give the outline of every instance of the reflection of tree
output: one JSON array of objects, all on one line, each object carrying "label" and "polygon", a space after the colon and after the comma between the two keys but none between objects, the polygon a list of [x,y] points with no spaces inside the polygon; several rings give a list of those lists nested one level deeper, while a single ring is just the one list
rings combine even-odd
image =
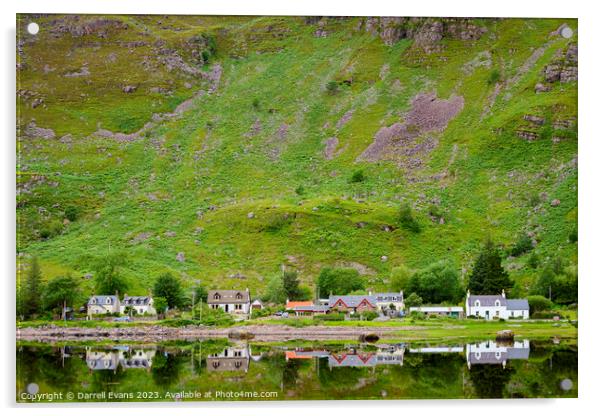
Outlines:
[{"label": "reflection of tree", "polygon": [[46,347],[21,347],[17,355],[17,370],[18,376],[24,384],[31,383],[44,383],[58,390],[71,388],[77,381],[77,376],[82,363],[80,360],[75,360],[71,357],[63,357],[62,352],[60,348]]},{"label": "reflection of tree", "polygon": [[289,360],[283,369],[282,376],[282,382],[284,388],[295,389],[296,387],[297,380],[299,377],[299,369],[306,368],[314,363],[314,359],[311,360]]},{"label": "reflection of tree", "polygon": [[116,369],[112,370],[98,370],[92,371],[91,390],[96,392],[105,391],[111,389],[110,386],[118,384],[124,379],[126,373],[119,365]]},{"label": "reflection of tree", "polygon": [[506,386],[512,375],[514,373],[514,369],[510,368],[504,368],[500,365],[475,365],[469,370],[470,378],[477,394],[481,398],[503,398]]},{"label": "reflection of tree", "polygon": [[152,369],[152,377],[156,385],[160,387],[170,387],[174,382],[178,381],[181,368],[183,363],[182,358],[174,354],[164,352],[160,352],[154,357]]},{"label": "reflection of tree", "polygon": [[409,354],[404,357],[404,363],[403,370],[406,372],[404,377],[407,381],[411,397],[430,398],[440,398],[461,397],[463,393],[462,390],[462,374],[465,364],[463,357],[457,354]]},{"label": "reflection of tree", "polygon": [[325,388],[330,388],[335,390],[349,388],[358,385],[360,378],[364,378],[367,377],[372,368],[347,367],[339,367],[331,368],[329,367],[327,358],[321,358],[319,361],[319,377],[320,385]]}]

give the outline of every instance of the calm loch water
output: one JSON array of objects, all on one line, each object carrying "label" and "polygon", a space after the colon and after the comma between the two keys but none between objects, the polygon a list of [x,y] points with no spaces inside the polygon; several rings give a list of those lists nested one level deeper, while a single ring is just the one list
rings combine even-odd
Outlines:
[{"label": "calm loch water", "polygon": [[284,346],[269,346],[251,343],[228,343],[225,339],[191,343],[182,342],[154,345],[55,346],[22,344],[17,346],[17,402],[120,401],[245,400],[402,399],[577,397],[577,347],[574,342],[520,341],[504,344],[488,341],[465,344],[392,344],[364,345],[337,343],[315,344],[310,342],[288,343]]}]

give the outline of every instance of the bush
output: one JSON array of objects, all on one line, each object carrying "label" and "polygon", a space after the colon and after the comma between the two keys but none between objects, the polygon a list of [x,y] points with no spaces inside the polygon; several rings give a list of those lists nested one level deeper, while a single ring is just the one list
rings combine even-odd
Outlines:
[{"label": "bush", "polygon": [[501,78],[501,75],[499,70],[498,69],[494,69],[489,75],[487,81],[489,85],[493,85],[497,83]]},{"label": "bush", "polygon": [[569,241],[572,243],[576,243],[578,240],[578,228],[576,227],[574,227],[569,234]]},{"label": "bush", "polygon": [[344,321],[345,319],[345,314],[341,313],[328,313],[330,314],[320,315],[314,315],[313,319],[316,321]]},{"label": "bush", "polygon": [[372,321],[373,320],[379,316],[377,312],[373,311],[366,311],[361,313],[361,317],[366,320],[368,321]]},{"label": "bush", "polygon": [[194,326],[198,326],[200,322],[197,320],[183,319],[179,318],[181,319],[168,319],[161,321],[161,325],[171,327],[179,327]]},{"label": "bush", "polygon": [[363,171],[361,170],[357,170],[352,174],[351,181],[353,183],[357,183],[364,182],[366,179],[366,177]]},{"label": "bush", "polygon": [[252,106],[257,112],[260,108],[260,102],[258,98],[254,98],[252,102]]},{"label": "bush", "polygon": [[79,215],[79,210],[77,207],[73,206],[68,206],[65,210],[65,218],[72,222],[76,221]]},{"label": "bush", "polygon": [[398,222],[401,227],[408,231],[415,233],[420,233],[421,229],[420,225],[414,217],[411,207],[407,204],[403,204],[400,208],[398,218]]},{"label": "bush", "polygon": [[561,314],[557,312],[553,311],[540,311],[533,313],[531,316],[532,319],[552,319],[558,315],[561,319],[566,317]]},{"label": "bush", "polygon": [[516,257],[521,255],[533,249],[531,238],[527,235],[523,233],[518,239],[514,245],[510,250],[510,255]]},{"label": "bush", "polygon": [[56,220],[52,220],[42,225],[39,234],[42,240],[46,240],[58,235],[62,233],[63,229],[63,225],[60,221]]},{"label": "bush", "polygon": [[300,196],[304,194],[305,193],[305,189],[303,185],[296,186],[295,193]]},{"label": "bush", "polygon": [[335,81],[329,81],[326,86],[326,89],[329,94],[333,95],[337,93],[338,91],[338,83]]},{"label": "bush", "polygon": [[528,296],[527,299],[529,303],[530,313],[532,316],[537,312],[550,309],[552,306],[552,302],[544,296],[536,295]]}]

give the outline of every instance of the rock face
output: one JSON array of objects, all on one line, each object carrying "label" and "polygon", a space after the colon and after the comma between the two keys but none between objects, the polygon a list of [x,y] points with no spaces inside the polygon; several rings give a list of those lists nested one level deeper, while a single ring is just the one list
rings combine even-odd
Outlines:
[{"label": "rock face", "polygon": [[573,82],[578,80],[578,49],[577,44],[574,43],[569,45],[564,53],[544,68],[543,73],[544,80],[548,83],[553,83],[557,82],[564,83]]},{"label": "rock face", "polygon": [[366,19],[364,24],[365,30],[375,36],[379,36],[385,44],[390,46],[402,39],[406,38],[415,40],[415,45],[420,47],[429,53],[439,49],[439,42],[445,37],[466,41],[479,39],[487,30],[483,27],[477,25],[473,19],[457,18],[443,18],[437,19],[433,18],[381,17],[370,17]]}]

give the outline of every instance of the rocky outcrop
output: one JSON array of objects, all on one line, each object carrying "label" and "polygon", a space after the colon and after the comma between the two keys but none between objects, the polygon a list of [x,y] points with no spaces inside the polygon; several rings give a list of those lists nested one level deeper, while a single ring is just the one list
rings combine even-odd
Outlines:
[{"label": "rocky outcrop", "polygon": [[432,52],[439,49],[439,42],[446,37],[451,39],[466,40],[478,40],[487,30],[485,27],[477,25],[473,19],[461,18],[419,18],[415,17],[411,18],[403,17],[368,17],[359,27],[375,36],[379,36],[385,44],[391,46],[400,40],[405,38],[414,40],[416,45],[428,52]]},{"label": "rocky outcrop", "polygon": [[550,83],[558,82],[563,83],[573,82],[578,80],[578,49],[577,44],[571,43],[564,52],[551,63],[546,66],[543,71],[543,75],[545,82]]}]

